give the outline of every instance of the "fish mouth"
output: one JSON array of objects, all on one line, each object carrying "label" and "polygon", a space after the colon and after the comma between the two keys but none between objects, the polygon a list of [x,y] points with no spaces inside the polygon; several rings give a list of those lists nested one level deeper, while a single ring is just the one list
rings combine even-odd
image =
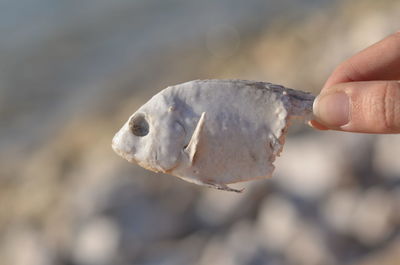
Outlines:
[{"label": "fish mouth", "polygon": [[130,154],[134,150],[132,150],[129,152],[128,152],[122,148],[121,147],[118,143],[119,143],[118,138],[118,133],[117,133],[112,140],[111,146],[115,153],[125,159],[132,163],[135,162],[137,162],[134,157],[134,156]]},{"label": "fish mouth", "polygon": [[116,132],[118,133],[113,137],[112,141],[111,146],[115,153],[119,156],[131,163],[136,164],[146,169],[157,173],[161,172],[164,173],[169,173],[179,165],[174,165],[171,169],[166,169],[159,165],[159,162],[157,156],[154,159],[150,160],[144,161],[140,159],[134,155],[136,151],[135,147],[126,145],[121,137],[120,132]]},{"label": "fish mouth", "polygon": [[122,152],[122,151],[119,147],[117,143],[117,138],[116,140],[117,135],[115,135],[112,140],[111,146],[115,153],[119,154],[118,155],[123,157],[124,156],[124,152]]},{"label": "fish mouth", "polygon": [[118,147],[117,145],[112,144],[111,146],[115,153],[121,157],[129,161],[130,162],[135,162],[137,161],[133,158],[134,157],[130,155],[125,152],[119,148]]},{"label": "fish mouth", "polygon": [[[112,148],[115,152],[118,155],[129,162],[135,164],[137,164],[143,167],[143,166],[139,160],[138,160],[132,155],[123,151],[117,147],[113,145],[112,144]],[[147,166],[146,168],[148,168]]]},{"label": "fish mouth", "polygon": [[137,164],[142,167],[146,169],[157,173],[161,172],[163,173],[167,173],[165,172],[167,171],[162,168],[157,166],[151,165],[135,158],[136,157],[130,153],[134,153],[132,151],[128,152],[122,148],[118,145],[118,138],[117,140],[115,136],[112,141],[112,142],[111,146],[115,153],[124,159],[131,163]]}]

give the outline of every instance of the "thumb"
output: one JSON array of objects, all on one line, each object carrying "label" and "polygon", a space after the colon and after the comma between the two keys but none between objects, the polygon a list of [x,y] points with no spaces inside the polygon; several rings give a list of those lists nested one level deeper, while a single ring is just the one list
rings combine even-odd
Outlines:
[{"label": "thumb", "polygon": [[317,122],[330,129],[353,132],[374,133],[400,133],[400,81],[369,81],[367,82],[354,82],[337,84],[325,90],[316,98],[313,108],[315,117]]}]

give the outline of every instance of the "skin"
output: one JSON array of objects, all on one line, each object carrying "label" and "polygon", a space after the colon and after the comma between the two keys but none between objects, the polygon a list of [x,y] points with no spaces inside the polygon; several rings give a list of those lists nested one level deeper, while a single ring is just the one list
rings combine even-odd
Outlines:
[{"label": "skin", "polygon": [[[321,91],[314,104],[314,114],[316,119],[312,121],[310,125],[317,129],[324,130],[329,129],[350,132],[373,133],[400,133],[400,31],[389,36],[377,43],[361,51],[343,62],[335,69],[326,82]],[[331,101],[332,96],[336,96],[336,101]],[[345,102],[348,102],[347,107]]]},{"label": "skin", "polygon": [[196,80],[166,88],[154,96],[133,114],[113,138],[112,147],[120,156],[149,170],[171,174],[196,184],[229,191],[240,192],[227,186],[228,184],[270,177],[274,169],[273,162],[282,149],[289,119],[294,116],[299,117],[309,116],[314,97],[310,94],[285,88],[281,86],[268,83],[239,80]]}]

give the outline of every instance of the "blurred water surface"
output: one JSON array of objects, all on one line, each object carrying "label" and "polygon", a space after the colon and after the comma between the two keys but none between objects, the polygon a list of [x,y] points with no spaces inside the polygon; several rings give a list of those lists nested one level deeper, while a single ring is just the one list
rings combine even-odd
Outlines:
[{"label": "blurred water surface", "polygon": [[[140,81],[160,80],[159,73],[167,63],[161,61],[167,57],[170,68],[178,59],[167,55],[172,53],[183,54],[180,50],[190,47],[200,49],[207,44],[207,34],[218,34],[225,30],[232,31],[236,41],[261,27],[278,14],[282,16],[306,10],[308,6],[321,5],[321,1],[315,2],[310,0],[277,2],[256,0],[246,1],[183,1],[177,0],[155,1],[128,1],[124,0],[110,1],[6,1],[1,2],[0,28],[2,35],[0,48],[1,90],[0,95],[2,122],[0,138],[8,139],[1,144],[21,144],[25,141],[35,140],[53,127],[58,127],[61,121],[82,111],[86,111],[90,104],[109,93],[117,94],[132,93],[145,87]],[[130,74],[135,85],[122,88],[106,82],[122,72]],[[30,120],[41,120],[41,126],[33,129]],[[30,134],[22,133],[29,130]]]},{"label": "blurred water surface", "polygon": [[272,179],[240,185],[247,188],[244,194],[238,195],[198,187],[168,176],[151,173],[118,158],[110,148],[111,138],[129,115],[161,88],[193,79],[212,78],[236,78],[269,81],[317,93],[330,72],[343,59],[399,29],[400,4],[395,0],[342,2],[322,0],[247,1],[113,0],[60,1],[40,0],[0,0],[0,264],[32,265],[41,264],[289,264],[400,264],[400,170],[397,159],[400,149],[400,138],[396,135],[384,136],[318,132],[300,125],[293,127]]}]

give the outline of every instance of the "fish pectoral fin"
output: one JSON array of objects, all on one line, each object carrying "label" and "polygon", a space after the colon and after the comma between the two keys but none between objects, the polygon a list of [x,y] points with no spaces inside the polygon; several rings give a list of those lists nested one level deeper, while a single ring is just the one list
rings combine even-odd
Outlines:
[{"label": "fish pectoral fin", "polygon": [[244,187],[243,189],[234,189],[230,187],[225,184],[220,184],[208,182],[203,182],[202,184],[207,187],[216,189],[226,191],[232,192],[241,193],[244,191]]},{"label": "fish pectoral fin", "polygon": [[195,160],[195,157],[198,152],[199,147],[201,143],[202,134],[205,122],[205,113],[204,111],[201,115],[199,120],[193,133],[188,145],[184,148],[184,152],[188,155],[190,162],[190,164],[193,164]]}]

